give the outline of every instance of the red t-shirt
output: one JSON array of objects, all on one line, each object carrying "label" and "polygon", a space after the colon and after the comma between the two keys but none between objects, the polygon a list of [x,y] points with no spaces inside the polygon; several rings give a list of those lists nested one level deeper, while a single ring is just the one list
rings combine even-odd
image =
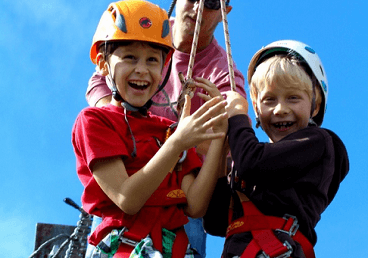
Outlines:
[{"label": "red t-shirt", "polygon": [[[91,164],[98,159],[110,157],[121,156],[129,176],[133,174],[144,166],[155,154],[159,149],[159,143],[164,143],[167,129],[174,121],[148,113],[146,117],[129,112],[127,112],[127,118],[124,114],[124,109],[110,104],[101,108],[90,107],[83,109],[77,118],[72,131],[72,142],[76,156],[77,170],[78,176],[85,189],[82,195],[82,200],[83,208],[89,213],[102,217],[106,217],[106,212],[111,217],[117,217],[115,213],[124,214],[107,196],[98,185],[93,176],[91,170]],[[169,188],[180,188],[183,177],[195,169],[199,168],[202,164],[193,147],[188,152],[187,157],[181,167],[181,171],[174,171],[168,174],[158,189]],[[132,137],[126,120],[126,117],[130,126],[136,142],[137,155],[134,159],[131,155],[134,148]],[[105,221],[101,227],[108,226]]]}]

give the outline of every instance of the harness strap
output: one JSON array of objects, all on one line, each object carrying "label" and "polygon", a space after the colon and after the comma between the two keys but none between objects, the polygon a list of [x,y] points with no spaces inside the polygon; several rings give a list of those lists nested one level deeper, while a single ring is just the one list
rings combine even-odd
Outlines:
[{"label": "harness strap", "polygon": [[288,242],[283,243],[274,235],[273,230],[280,231],[289,234],[292,239],[299,243],[302,247],[307,258],[315,258],[313,247],[309,241],[298,229],[298,225],[296,217],[287,215],[283,218],[272,216],[267,216],[261,213],[251,201],[242,202],[242,205],[244,216],[232,222],[228,227],[226,237],[239,233],[248,232],[252,232],[253,239],[244,251],[241,258],[255,258],[259,251],[263,251],[264,257],[276,258],[277,257],[290,257],[292,249]]},{"label": "harness strap", "polygon": [[[130,253],[132,252],[136,244],[146,237],[149,234],[155,249],[162,253],[163,251],[163,238],[162,234],[163,224],[162,218],[167,212],[171,213],[166,219],[172,216],[180,215],[181,213],[177,214],[175,209],[172,206],[171,212],[167,209],[164,210],[160,208],[152,206],[145,207],[146,212],[139,213],[135,220],[130,223],[126,224],[126,227],[120,238],[121,243],[114,257],[123,258],[128,258]],[[186,217],[177,217],[178,228],[173,231],[176,235],[173,245],[172,257],[179,258],[184,258],[188,243],[188,239],[183,227],[183,226],[187,221]],[[177,196],[169,196],[174,199],[181,200],[183,196],[178,199]],[[172,227],[176,228],[175,223],[168,226]],[[185,218],[185,221],[182,219]]]},{"label": "harness strap", "polygon": [[[189,241],[184,229],[184,226],[175,231],[175,239],[173,243],[172,250],[172,258],[184,258],[185,256]],[[158,251],[163,252],[162,235],[162,229],[157,223],[154,227],[151,233],[151,237],[155,247]],[[135,246],[133,245],[122,242],[119,247],[116,253],[113,257],[116,258],[129,258],[129,257]],[[137,239],[137,235],[132,234],[127,231],[123,235],[125,239],[129,239],[131,243],[133,239]],[[141,241],[140,240],[136,240],[137,244]]]},{"label": "harness strap", "polygon": [[185,257],[185,256],[189,241],[186,233],[185,232],[184,227],[181,228],[174,233],[176,233],[176,237],[172,248],[172,258],[181,258]]},{"label": "harness strap", "polygon": [[284,244],[273,234],[272,230],[257,230],[252,232],[253,240],[251,241],[252,245],[248,245],[240,257],[243,258],[255,257],[262,250],[265,257],[289,257],[292,252],[292,249],[290,249],[288,244]]}]

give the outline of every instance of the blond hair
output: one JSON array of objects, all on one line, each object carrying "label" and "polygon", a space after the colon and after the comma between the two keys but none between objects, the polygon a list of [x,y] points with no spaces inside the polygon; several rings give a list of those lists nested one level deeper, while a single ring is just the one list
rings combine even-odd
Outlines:
[{"label": "blond hair", "polygon": [[322,100],[320,91],[317,80],[313,74],[308,72],[306,67],[302,65],[300,61],[292,56],[288,55],[276,55],[269,58],[257,66],[250,83],[250,96],[253,101],[257,101],[258,93],[263,90],[265,86],[274,85],[277,87],[294,88],[305,91],[308,95],[310,100],[315,102],[316,105],[320,105]]}]

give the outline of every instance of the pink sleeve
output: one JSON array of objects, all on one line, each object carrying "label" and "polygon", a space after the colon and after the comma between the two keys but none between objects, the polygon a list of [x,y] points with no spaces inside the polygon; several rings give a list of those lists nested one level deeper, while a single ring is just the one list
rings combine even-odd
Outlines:
[{"label": "pink sleeve", "polygon": [[108,96],[112,94],[106,83],[105,76],[102,75],[97,72],[94,72],[88,83],[88,87],[85,96],[87,101],[90,106],[95,106],[98,101],[99,100],[104,97]]},{"label": "pink sleeve", "polygon": [[[236,86],[236,91],[240,94],[245,98],[246,98],[246,94],[244,86],[245,84],[243,75],[240,71],[236,69],[235,64],[234,66],[234,78]],[[229,74],[227,73],[224,79],[223,79],[217,84],[216,84],[221,93],[232,90],[231,89],[231,85],[230,81]]]}]

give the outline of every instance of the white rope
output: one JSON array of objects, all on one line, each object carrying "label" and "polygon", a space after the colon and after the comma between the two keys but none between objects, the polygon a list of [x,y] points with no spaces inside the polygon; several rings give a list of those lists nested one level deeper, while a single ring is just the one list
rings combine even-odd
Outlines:
[{"label": "white rope", "polygon": [[[224,32],[226,48],[227,57],[230,80],[231,91],[236,91],[235,77],[234,73],[233,60],[231,50],[230,38],[229,34],[227,17],[225,0],[220,0],[222,17]],[[203,13],[204,3],[205,0],[200,0],[198,13],[197,16],[195,28],[192,45],[188,67],[187,75],[186,80],[192,79],[192,76],[195,58],[198,42]]]},{"label": "white rope", "polygon": [[199,7],[199,8],[196,21],[195,28],[192,45],[190,57],[186,79],[188,80],[192,78],[192,75],[195,57],[198,43],[198,38],[199,36],[202,19],[203,10],[204,6],[204,1],[206,0],[200,0]]},{"label": "white rope", "polygon": [[228,67],[230,75],[230,80],[231,90],[236,92],[235,76],[234,74],[233,61],[231,50],[230,38],[229,34],[227,17],[225,0],[220,0],[223,24],[225,38],[226,50],[227,55]]}]

